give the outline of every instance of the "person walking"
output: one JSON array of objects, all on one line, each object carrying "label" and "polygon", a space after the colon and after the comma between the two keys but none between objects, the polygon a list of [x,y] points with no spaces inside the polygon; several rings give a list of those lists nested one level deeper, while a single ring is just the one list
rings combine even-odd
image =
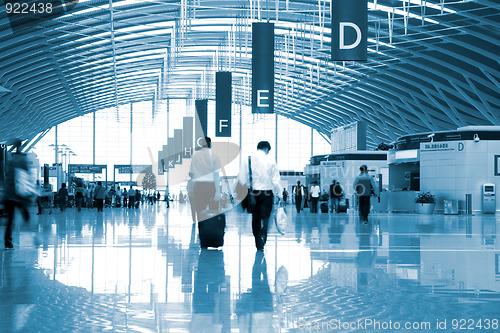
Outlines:
[{"label": "person walking", "polygon": [[311,202],[310,212],[313,213],[318,213],[318,205],[319,197],[321,193],[321,190],[319,186],[316,181],[313,181],[312,184],[310,191],[309,190]]},{"label": "person walking", "polygon": [[364,223],[368,223],[368,216],[370,212],[370,196],[373,194],[378,195],[378,190],[375,185],[373,178],[368,174],[367,166],[363,164],[360,168],[360,173],[355,179],[353,187],[355,191],[358,196],[359,202],[359,211],[360,221]]},{"label": "person walking", "polygon": [[339,204],[340,200],[343,196],[344,195],[343,190],[339,182],[334,180],[330,186],[330,211],[332,212],[336,211]]},{"label": "person walking", "polygon": [[286,188],[284,188],[282,193],[283,201],[284,205],[287,205],[288,191],[287,192]]},{"label": "person walking", "polygon": [[103,212],[104,202],[105,198],[107,193],[105,188],[102,186],[102,182],[100,181],[98,181],[97,186],[94,191],[94,197],[96,201],[97,211],[99,212]]},{"label": "person walking", "polygon": [[304,192],[303,194],[303,189],[301,184],[300,181],[297,181],[297,184],[295,188],[295,201],[297,213],[301,213],[300,212],[302,208],[302,199]]},{"label": "person walking", "polygon": [[128,191],[128,209],[135,208],[135,197],[136,193],[132,186],[131,186],[129,190]]},{"label": "person walking", "polygon": [[62,183],[61,186],[61,187],[58,192],[58,200],[61,212],[65,211],[63,210],[67,207],[68,201],[68,192],[66,187],[66,183]]},{"label": "person walking", "polygon": [[127,208],[128,200],[128,193],[126,189],[127,188],[124,188],[122,193],[123,203],[123,208]]},{"label": "person walking", "polygon": [[82,182],[78,182],[75,191],[75,198],[77,210],[79,212],[81,211],[83,200],[85,196],[85,192],[86,190],[83,183]]},{"label": "person walking", "polygon": [[242,184],[250,184],[250,180],[249,173],[251,168],[252,176],[251,184],[253,189],[252,194],[256,200],[256,205],[252,212],[252,229],[257,250],[263,251],[267,238],[268,224],[274,201],[274,194],[281,196],[281,190],[280,177],[277,165],[273,158],[268,155],[271,147],[268,141],[260,141],[257,146],[257,151],[248,159],[251,161],[245,161],[242,165],[238,180]]},{"label": "person walking", "polygon": [[3,188],[4,192],[3,200],[5,212],[7,216],[7,223],[4,236],[4,245],[6,250],[14,249],[14,246],[12,238],[12,228],[14,223],[15,213],[16,206],[21,212],[24,220],[27,221],[31,218],[28,210],[29,198],[21,193],[20,188],[24,185],[21,181],[21,174],[27,174],[29,170],[28,165],[28,161],[26,155],[21,152],[22,141],[19,139],[14,139],[13,146],[16,152],[9,155],[7,161],[5,179]]},{"label": "person walking", "polygon": [[202,148],[193,155],[189,173],[192,175],[193,189],[192,205],[194,205],[197,221],[200,222],[201,213],[209,208],[210,201],[219,201],[221,197],[220,192],[220,176],[221,164],[219,159],[211,150],[211,139],[206,137],[201,143]]}]

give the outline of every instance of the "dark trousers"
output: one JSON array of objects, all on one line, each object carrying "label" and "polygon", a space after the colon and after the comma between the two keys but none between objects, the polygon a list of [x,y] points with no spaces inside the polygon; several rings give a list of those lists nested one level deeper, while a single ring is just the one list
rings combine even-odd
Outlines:
[{"label": "dark trousers", "polygon": [[76,197],[75,199],[78,212],[82,211],[81,210],[83,199],[83,197]]},{"label": "dark trousers", "polygon": [[270,191],[258,191],[254,190],[253,194],[256,200],[256,205],[252,214],[252,229],[255,240],[256,248],[262,251],[267,240],[268,225],[273,205],[273,192],[269,190]]},{"label": "dark trousers", "polygon": [[5,231],[4,237],[5,247],[11,248],[13,247],[12,238],[12,229],[14,222],[15,207],[19,208],[25,221],[28,221],[30,217],[29,211],[27,209],[25,205],[17,201],[7,200],[4,204],[5,210],[7,217],[7,225]]},{"label": "dark trousers", "polygon": [[318,205],[319,197],[311,197],[311,207],[310,209],[311,213],[317,213],[318,211]]},{"label": "dark trousers", "polygon": [[370,196],[359,196],[359,214],[361,221],[368,221],[368,217],[370,210]]},{"label": "dark trousers", "polygon": [[128,198],[129,197],[123,197],[123,207],[126,208],[127,208]]},{"label": "dark trousers", "polygon": [[129,210],[131,208],[135,208],[135,197],[129,197],[128,204],[128,206]]},{"label": "dark trousers", "polygon": [[295,199],[296,209],[298,213],[300,212],[302,203],[302,196],[295,196]]},{"label": "dark trousers", "polygon": [[98,212],[102,212],[103,210],[104,203],[104,199],[95,199],[96,201],[97,210]]},{"label": "dark trousers", "polygon": [[65,211],[64,210],[67,206],[67,197],[62,197],[59,199],[59,203],[61,212]]}]

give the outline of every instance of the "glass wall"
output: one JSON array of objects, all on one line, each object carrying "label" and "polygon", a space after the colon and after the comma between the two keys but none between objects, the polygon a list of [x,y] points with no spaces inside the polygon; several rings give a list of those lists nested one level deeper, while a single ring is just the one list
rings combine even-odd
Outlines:
[{"label": "glass wall", "polygon": [[[95,112],[95,162],[93,151],[93,130],[94,114],[87,114],[61,124],[57,126],[58,162],[64,164],[108,164],[107,180],[128,181],[136,178],[127,174],[113,174],[114,164],[157,164],[158,153],[167,142],[168,136],[173,137],[174,129],[182,129],[182,119],[186,116],[194,116],[194,101],[178,100],[169,100],[168,113],[166,100],[161,103],[153,115],[152,102],[143,102],[119,106],[118,110],[111,108]],[[311,128],[278,115],[278,142],[276,142],[276,115],[253,115],[248,106],[242,106],[241,156],[247,156],[255,151],[257,143],[262,140],[270,141],[272,148],[270,154],[277,157],[279,170],[303,171],[311,155],[311,138],[313,141],[313,155],[330,153],[330,146],[315,130],[311,136]],[[240,139],[240,106],[233,103],[232,138],[215,138],[215,101],[208,101],[208,134],[214,142],[229,142],[239,145]],[[54,126],[33,148],[42,165],[46,163],[51,164],[56,160],[55,151],[56,131]],[[239,168],[239,157],[225,167],[227,174],[231,176],[237,175]],[[105,180],[106,174],[96,175],[94,180]],[[93,175],[76,175],[92,181]]]}]

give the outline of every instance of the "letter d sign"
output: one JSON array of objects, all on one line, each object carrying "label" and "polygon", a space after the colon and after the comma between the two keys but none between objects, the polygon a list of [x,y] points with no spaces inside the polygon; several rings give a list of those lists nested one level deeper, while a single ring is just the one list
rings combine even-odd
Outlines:
[{"label": "letter d sign", "polygon": [[332,40],[331,44],[332,50],[332,61],[367,61],[367,39],[368,21],[367,0],[332,0]]}]

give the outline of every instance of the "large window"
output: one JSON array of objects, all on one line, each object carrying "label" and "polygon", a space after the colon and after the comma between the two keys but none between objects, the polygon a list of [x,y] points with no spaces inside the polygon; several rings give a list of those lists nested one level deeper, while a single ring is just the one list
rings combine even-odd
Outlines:
[{"label": "large window", "polygon": [[[185,100],[170,100],[168,120],[166,100],[159,106],[153,115],[152,102],[143,102],[119,106],[118,110],[111,108],[95,112],[95,164],[108,164],[108,180],[113,180],[113,166],[117,164],[150,164],[157,161],[158,153],[167,142],[168,136],[173,137],[174,129],[182,129],[182,120],[184,116],[194,116],[194,102]],[[310,128],[295,121],[278,116],[278,143],[276,143],[276,115],[252,115],[248,106],[242,106],[242,139],[241,156],[247,156],[255,150],[258,142],[262,140],[270,141],[272,148],[270,155],[277,156],[279,170],[302,171],[309,160],[312,147],[314,155],[330,153],[330,145],[315,131],[311,132]],[[94,114],[87,114],[57,126],[58,162],[64,164],[94,164],[93,131]],[[208,105],[208,134],[214,142],[231,142],[239,145],[240,137],[240,107],[234,103],[232,138],[215,138],[215,102],[210,101]],[[55,127],[33,148],[41,163],[51,164],[55,162]],[[237,175],[239,167],[239,158],[237,158],[225,168],[229,175]],[[119,181],[132,180],[129,175],[116,173],[115,178]],[[93,176],[87,175],[90,181]],[[104,176],[100,175],[97,180]]]}]

